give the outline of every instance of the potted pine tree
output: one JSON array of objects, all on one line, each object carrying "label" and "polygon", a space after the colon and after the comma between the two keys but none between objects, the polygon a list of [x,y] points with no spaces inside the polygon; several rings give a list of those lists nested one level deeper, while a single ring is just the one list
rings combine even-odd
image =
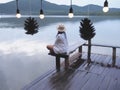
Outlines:
[{"label": "potted pine tree", "polygon": [[83,39],[88,41],[88,47],[87,60],[88,64],[92,63],[91,62],[91,39],[95,36],[96,32],[95,34],[95,29],[92,22],[90,22],[92,21],[87,18],[85,18],[81,20],[80,25],[81,25],[79,30],[81,38],[83,38]]},{"label": "potted pine tree", "polygon": [[39,26],[37,22],[38,21],[33,18],[29,17],[25,20],[24,27],[25,25],[24,29],[27,31],[26,34],[31,34],[32,35],[38,32]]}]

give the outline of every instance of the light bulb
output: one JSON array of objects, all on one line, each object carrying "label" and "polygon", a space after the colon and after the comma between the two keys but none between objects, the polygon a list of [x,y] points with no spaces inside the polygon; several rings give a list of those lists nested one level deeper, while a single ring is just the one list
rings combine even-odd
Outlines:
[{"label": "light bulb", "polygon": [[69,10],[69,15],[68,13],[69,18],[73,18],[74,14],[73,12],[72,5]]},{"label": "light bulb", "polygon": [[74,14],[72,13],[70,13],[68,14],[69,18],[73,18]]},{"label": "light bulb", "polygon": [[108,5],[108,1],[106,0],[105,0],[103,9],[103,13],[104,11],[105,13],[109,11]]},{"label": "light bulb", "polygon": [[21,18],[21,14],[19,13],[17,13],[16,16],[17,18]]},{"label": "light bulb", "polygon": [[19,18],[21,18],[20,10],[18,8],[16,12],[16,17]]},{"label": "light bulb", "polygon": [[44,19],[44,16],[45,18],[42,8],[40,11],[40,16],[39,14],[40,19]]},{"label": "light bulb", "polygon": [[109,8],[107,7],[103,7],[103,12],[108,12],[109,10]]},{"label": "light bulb", "polygon": [[40,14],[39,18],[40,16],[40,19],[44,19],[45,15],[44,17],[44,14]]}]

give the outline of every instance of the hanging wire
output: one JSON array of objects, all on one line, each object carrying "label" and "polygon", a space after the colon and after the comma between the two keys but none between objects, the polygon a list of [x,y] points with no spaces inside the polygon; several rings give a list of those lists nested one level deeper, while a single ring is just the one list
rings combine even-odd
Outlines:
[{"label": "hanging wire", "polygon": [[72,2],[72,0],[70,0],[71,2],[70,1],[70,6],[69,13],[68,14],[69,18],[73,18],[74,14],[73,13]]},{"label": "hanging wire", "polygon": [[41,1],[41,10],[42,8],[42,0]]},{"label": "hanging wire", "polygon": [[87,12],[88,16],[87,16],[89,19],[90,11],[90,7],[89,6],[91,5],[88,5],[88,11],[87,9],[88,14]]},{"label": "hanging wire", "polygon": [[30,12],[30,16],[31,18],[31,13],[32,15],[31,10],[31,0],[29,0],[29,6]]},{"label": "hanging wire", "polygon": [[70,4],[71,2],[71,8],[72,6],[72,0],[71,0]]},{"label": "hanging wire", "polygon": [[18,0],[16,0],[16,6],[18,10]]}]

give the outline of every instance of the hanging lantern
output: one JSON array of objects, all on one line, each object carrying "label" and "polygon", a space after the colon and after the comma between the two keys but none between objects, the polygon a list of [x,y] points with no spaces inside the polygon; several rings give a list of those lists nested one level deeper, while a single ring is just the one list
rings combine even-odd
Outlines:
[{"label": "hanging lantern", "polygon": [[18,0],[16,0],[16,5],[17,9],[16,12],[16,16],[17,18],[21,18],[20,9],[19,11],[18,4]]},{"label": "hanging lantern", "polygon": [[69,15],[68,13],[69,18],[73,18],[73,15],[74,17],[72,6],[69,11]]},{"label": "hanging lantern", "polygon": [[40,19],[44,19],[44,14],[42,8],[42,0],[41,1],[41,5],[40,16],[39,14]]},{"label": "hanging lantern", "polygon": [[21,15],[19,9],[17,9],[16,13],[16,17],[19,18],[21,18]]},{"label": "hanging lantern", "polygon": [[44,19],[44,14],[42,8],[40,11],[40,17],[39,15],[40,19]]},{"label": "hanging lantern", "polygon": [[38,21],[33,18],[29,17],[25,20],[24,27],[25,25],[24,29],[27,31],[26,34],[31,34],[32,35],[38,32],[39,26],[37,22]]},{"label": "hanging lantern", "polygon": [[72,5],[72,0],[71,1],[71,5],[69,11],[69,15],[68,13],[69,18],[73,18],[74,15]]},{"label": "hanging lantern", "polygon": [[103,10],[103,12],[108,12],[109,11],[108,2],[109,1],[105,0]]}]

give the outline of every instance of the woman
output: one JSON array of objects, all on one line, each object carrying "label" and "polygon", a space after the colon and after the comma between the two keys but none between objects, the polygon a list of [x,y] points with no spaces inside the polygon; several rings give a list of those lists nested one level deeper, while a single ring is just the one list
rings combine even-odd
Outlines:
[{"label": "woman", "polygon": [[67,37],[65,32],[65,28],[64,25],[60,24],[62,25],[59,25],[57,29],[58,31],[57,35],[56,36],[56,40],[54,44],[55,45],[47,45],[47,49],[50,50],[50,53],[61,54],[67,54],[68,48],[68,44]]}]

